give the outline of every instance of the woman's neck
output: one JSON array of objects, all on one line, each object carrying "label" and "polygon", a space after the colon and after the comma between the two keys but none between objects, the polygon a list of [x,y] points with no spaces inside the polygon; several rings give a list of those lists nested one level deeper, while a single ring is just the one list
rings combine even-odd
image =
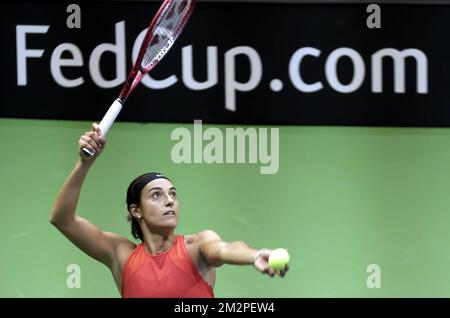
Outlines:
[{"label": "woman's neck", "polygon": [[152,255],[155,255],[163,253],[170,249],[175,242],[176,238],[176,234],[172,231],[170,234],[164,235],[153,233],[148,233],[144,237],[144,245],[149,253]]}]

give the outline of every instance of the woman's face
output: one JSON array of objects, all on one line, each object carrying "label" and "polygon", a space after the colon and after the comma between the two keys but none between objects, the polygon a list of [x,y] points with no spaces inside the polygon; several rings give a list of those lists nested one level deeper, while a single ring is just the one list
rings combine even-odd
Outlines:
[{"label": "woman's face", "polygon": [[140,209],[142,214],[142,218],[148,226],[150,230],[154,227],[158,228],[165,227],[170,227],[174,228],[177,226],[179,217],[179,204],[177,198],[177,193],[173,184],[168,180],[163,178],[159,178],[148,183],[141,191],[141,200]]}]

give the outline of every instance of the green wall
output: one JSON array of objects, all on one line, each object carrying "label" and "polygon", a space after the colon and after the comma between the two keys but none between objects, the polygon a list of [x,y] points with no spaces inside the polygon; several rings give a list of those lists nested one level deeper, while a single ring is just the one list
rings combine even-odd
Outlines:
[{"label": "green wall", "polygon": [[[170,155],[174,142],[170,140],[170,133],[180,125],[116,123],[109,134],[107,147],[88,175],[78,207],[78,213],[104,230],[116,232],[131,238],[126,220],[125,191],[130,181],[136,176],[147,171],[160,171],[172,178],[177,188],[181,206],[181,218],[177,233],[188,234],[205,229],[214,229],[226,241],[243,240],[255,248],[286,247],[291,255],[291,268],[284,280],[260,275],[250,266],[224,266],[217,270],[216,297],[450,297],[450,228],[450,168],[450,129],[339,127],[280,127],[280,169],[275,175],[259,175],[259,164],[173,164]],[[120,297],[109,270],[79,251],[47,221],[58,190],[77,160],[77,140],[91,125],[85,122],[0,119],[0,198],[1,202],[0,225],[0,297]],[[381,289],[369,289],[366,284],[368,264],[378,264],[381,268]],[[78,264],[81,269],[81,289],[69,289],[66,285],[68,264]],[[192,131],[193,124],[184,126]]]}]

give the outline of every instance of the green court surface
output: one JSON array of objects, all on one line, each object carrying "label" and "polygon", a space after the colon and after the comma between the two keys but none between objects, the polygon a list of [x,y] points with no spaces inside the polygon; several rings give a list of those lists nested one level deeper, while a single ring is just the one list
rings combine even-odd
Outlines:
[{"label": "green court surface", "polygon": [[[86,179],[77,212],[104,230],[115,232],[131,238],[125,202],[126,187],[134,177],[148,171],[159,171],[169,176],[177,186],[181,209],[181,216],[177,234],[190,234],[205,229],[213,229],[226,241],[243,240],[253,247],[287,248],[291,257],[290,270],[284,279],[267,277],[258,273],[250,266],[223,266],[217,270],[216,297],[450,297],[450,130],[426,128],[311,127],[279,127],[279,171],[275,174],[260,175],[260,164],[175,164],[171,158],[171,151],[176,143],[170,137],[173,130],[182,126],[175,124],[153,124],[115,123],[109,134],[106,148]],[[120,297],[108,268],[82,253],[49,224],[48,218],[57,192],[77,160],[77,142],[80,135],[91,127],[89,122],[0,119],[0,200],[2,204],[0,218],[1,283],[0,297]],[[66,281],[70,274],[65,271],[71,263],[81,268],[81,288],[68,288]],[[368,267],[372,263],[380,267],[381,288],[368,288]],[[193,123],[183,126],[193,132]],[[227,126],[216,126],[223,131]]]}]

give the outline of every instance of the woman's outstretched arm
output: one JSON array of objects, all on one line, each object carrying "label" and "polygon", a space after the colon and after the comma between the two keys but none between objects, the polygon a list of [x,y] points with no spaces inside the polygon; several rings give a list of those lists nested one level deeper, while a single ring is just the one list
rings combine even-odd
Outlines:
[{"label": "woman's outstretched arm", "polygon": [[257,250],[250,247],[243,241],[227,242],[223,241],[218,234],[210,230],[199,232],[200,240],[199,246],[201,254],[206,261],[212,266],[218,267],[224,264],[245,265],[252,265],[260,272],[271,276],[278,275],[283,277],[288,270],[288,266],[281,270],[275,270],[269,266],[268,260],[272,250],[266,249]]}]

